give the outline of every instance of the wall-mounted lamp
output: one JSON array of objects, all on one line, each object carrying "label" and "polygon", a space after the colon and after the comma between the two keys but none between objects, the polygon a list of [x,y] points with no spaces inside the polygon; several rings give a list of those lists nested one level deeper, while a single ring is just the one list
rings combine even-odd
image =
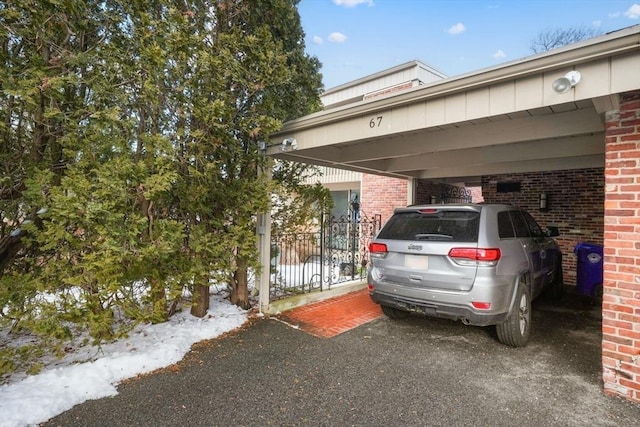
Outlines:
[{"label": "wall-mounted lamp", "polygon": [[295,138],[289,137],[291,138],[285,138],[282,142],[280,148],[280,150],[284,152],[291,151],[295,151],[297,148],[297,142]]},{"label": "wall-mounted lamp", "polygon": [[552,87],[554,91],[560,94],[566,93],[572,88],[580,82],[581,78],[581,73],[578,71],[570,71],[563,77],[557,79],[552,83]]},{"label": "wall-mounted lamp", "polygon": [[545,193],[540,193],[539,198],[539,210],[545,212],[549,210],[549,202],[548,195]]},{"label": "wall-mounted lamp", "polygon": [[290,151],[295,151],[297,148],[297,142],[295,138],[291,137],[290,138],[286,138],[279,144],[273,144],[269,145],[266,141],[258,141],[258,146],[259,150],[265,152],[268,148],[279,145],[281,151],[285,152]]}]

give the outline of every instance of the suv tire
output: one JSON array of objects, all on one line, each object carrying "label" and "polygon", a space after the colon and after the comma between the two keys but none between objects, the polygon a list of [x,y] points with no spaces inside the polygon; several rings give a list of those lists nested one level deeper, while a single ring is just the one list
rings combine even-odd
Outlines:
[{"label": "suv tire", "polygon": [[496,329],[499,341],[504,344],[514,347],[525,347],[529,339],[531,324],[531,301],[528,283],[527,276],[523,275],[519,280],[515,303],[512,311],[505,321],[496,325]]},{"label": "suv tire", "polygon": [[406,311],[391,307],[382,305],[381,308],[384,314],[388,317],[395,320],[399,319],[403,319],[408,317],[410,313]]}]

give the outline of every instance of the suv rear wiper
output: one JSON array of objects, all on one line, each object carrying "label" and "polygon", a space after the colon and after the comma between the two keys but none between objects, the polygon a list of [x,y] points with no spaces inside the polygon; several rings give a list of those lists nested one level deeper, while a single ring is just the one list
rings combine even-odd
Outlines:
[{"label": "suv rear wiper", "polygon": [[454,239],[452,235],[443,234],[429,233],[424,233],[422,234],[417,234],[413,237],[417,240],[428,240],[435,239],[450,240]]}]

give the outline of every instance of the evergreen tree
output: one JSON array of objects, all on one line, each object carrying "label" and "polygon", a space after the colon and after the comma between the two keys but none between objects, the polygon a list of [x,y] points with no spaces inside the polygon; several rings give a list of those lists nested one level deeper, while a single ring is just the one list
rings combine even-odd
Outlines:
[{"label": "evergreen tree", "polygon": [[[256,266],[255,215],[266,210],[275,185],[257,172],[270,164],[258,147],[287,120],[319,109],[319,62],[304,53],[303,35],[295,0],[128,0],[13,0],[0,4],[0,121],[2,175],[0,181],[0,316],[15,325],[56,339],[70,336],[74,324],[88,329],[96,340],[114,337],[116,321],[127,328],[139,321],[163,322],[176,309],[186,286],[194,293],[193,315],[203,316],[206,311],[211,280],[230,284],[232,302],[248,309],[248,271]],[[297,191],[297,206],[309,212],[314,198],[327,196],[321,189],[299,185],[303,166],[281,163],[274,176],[280,190]]]},{"label": "evergreen tree", "polygon": [[[278,130],[284,120],[296,117],[319,108],[319,91],[321,87],[318,62],[304,53],[303,33],[296,7],[297,1],[287,0],[233,1],[219,0],[215,9],[215,24],[202,25],[206,52],[198,56],[203,61],[194,67],[193,86],[201,95],[203,106],[194,103],[191,117],[185,121],[193,125],[206,142],[186,141],[182,155],[184,167],[181,177],[183,185],[180,194],[181,208],[189,234],[189,247],[198,272],[216,272],[218,279],[230,284],[232,302],[244,308],[249,308],[248,269],[256,267],[255,220],[257,214],[266,210],[268,203],[269,185],[258,172],[266,160],[259,149],[259,142],[267,140],[270,133]],[[203,315],[208,301],[209,276],[204,274],[193,278],[197,304],[192,307],[192,314]]]},{"label": "evergreen tree", "polygon": [[[4,238],[13,238],[12,255],[4,258],[5,267],[0,282],[0,303],[6,317],[20,320],[17,325],[38,329],[46,321],[45,333],[63,336],[69,333],[66,321],[85,324],[96,338],[111,337],[115,308],[136,319],[160,321],[166,318],[166,290],[179,297],[179,282],[169,276],[171,263],[179,251],[182,235],[180,223],[172,218],[154,218],[150,205],[156,210],[169,209],[167,193],[176,177],[172,157],[172,142],[159,126],[161,119],[145,122],[150,110],[163,111],[162,102],[145,103],[158,92],[149,83],[149,77],[162,75],[162,65],[144,43],[137,44],[131,23],[137,18],[136,10],[127,10],[128,5],[98,1],[90,2],[44,2],[16,1],[2,10],[3,34],[3,107],[6,156],[14,159],[11,184],[20,191],[13,193],[3,212]],[[42,299],[42,293],[55,294],[55,300]]]}]

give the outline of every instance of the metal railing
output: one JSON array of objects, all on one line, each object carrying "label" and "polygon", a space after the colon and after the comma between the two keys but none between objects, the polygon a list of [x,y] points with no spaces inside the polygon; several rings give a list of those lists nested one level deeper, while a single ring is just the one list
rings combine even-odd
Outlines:
[{"label": "metal railing", "polygon": [[468,189],[464,187],[460,187],[447,185],[442,187],[439,195],[431,195],[431,204],[461,203],[471,203],[473,198],[472,192]]},{"label": "metal railing", "polygon": [[272,235],[271,257],[270,299],[275,300],[302,293],[327,290],[336,285],[346,282],[365,278],[369,258],[368,245],[381,226],[381,215],[374,215],[371,219],[356,209],[351,209],[347,214],[339,217],[323,217],[318,230],[313,232],[289,233]]}]

